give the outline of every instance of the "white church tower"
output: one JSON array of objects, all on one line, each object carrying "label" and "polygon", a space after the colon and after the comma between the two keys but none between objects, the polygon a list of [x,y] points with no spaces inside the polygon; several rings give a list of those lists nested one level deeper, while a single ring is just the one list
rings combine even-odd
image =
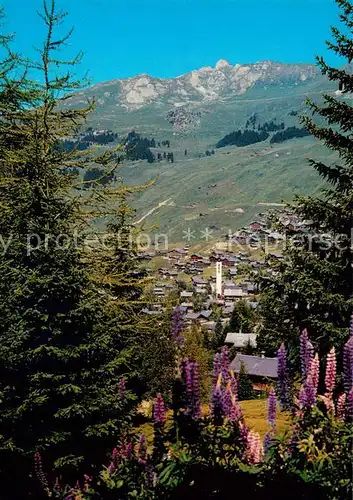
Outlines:
[{"label": "white church tower", "polygon": [[221,297],[222,295],[222,262],[217,262],[216,265],[216,298]]}]

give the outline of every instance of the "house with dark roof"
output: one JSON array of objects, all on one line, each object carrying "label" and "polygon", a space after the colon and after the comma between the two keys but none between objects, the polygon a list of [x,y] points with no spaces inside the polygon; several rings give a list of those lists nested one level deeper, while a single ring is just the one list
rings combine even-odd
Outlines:
[{"label": "house with dark roof", "polygon": [[256,356],[246,355],[238,353],[230,365],[230,369],[232,369],[235,373],[239,373],[242,363],[243,363],[247,372],[252,378],[261,379],[268,378],[273,379],[277,379],[277,358],[260,357]]}]

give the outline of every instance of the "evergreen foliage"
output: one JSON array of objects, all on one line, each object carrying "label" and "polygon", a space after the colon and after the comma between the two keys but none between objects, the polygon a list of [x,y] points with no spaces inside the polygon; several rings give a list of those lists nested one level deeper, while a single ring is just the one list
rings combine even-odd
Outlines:
[{"label": "evergreen foliage", "polygon": [[251,333],[255,325],[255,313],[246,301],[242,300],[236,302],[229,322],[228,331],[232,332],[236,332]]},{"label": "evergreen foliage", "polygon": [[250,378],[248,374],[245,366],[243,362],[241,362],[238,380],[238,396],[240,401],[245,400],[249,400],[254,399],[255,395],[255,392],[253,388],[253,385]]},{"label": "evergreen foliage", "polygon": [[304,137],[310,135],[310,132],[305,128],[300,128],[293,126],[294,127],[289,127],[286,129],[282,131],[280,131],[274,134],[270,140],[270,144],[277,143],[281,143],[287,140],[290,140],[294,138],[299,138]]},{"label": "evergreen foliage", "polygon": [[[298,330],[308,329],[315,347],[321,352],[333,343],[339,350],[349,333],[346,327],[352,308],[352,252],[351,243],[353,212],[353,138],[351,133],[353,121],[353,108],[344,97],[353,91],[353,76],[348,66],[337,69],[326,64],[322,58],[318,58],[318,64],[324,74],[341,89],[342,96],[324,95],[322,106],[310,101],[309,105],[314,113],[322,118],[323,124],[319,125],[309,116],[302,118],[302,122],[308,131],[330,149],[337,152],[337,163],[330,165],[310,159],[310,163],[327,184],[320,197],[297,197],[294,205],[289,208],[298,215],[300,221],[305,221],[305,231],[298,234],[291,231],[277,219],[277,226],[287,240],[283,261],[276,262],[270,258],[271,265],[276,274],[259,279],[262,290],[261,308],[263,319],[263,328],[259,340],[260,347],[272,356],[284,340],[292,350],[298,345]],[[336,27],[332,29],[334,41],[328,43],[328,47],[351,63],[353,57],[352,29],[353,25],[353,7],[350,1],[337,0],[344,28],[340,32]]]},{"label": "evergreen foliage", "polygon": [[[38,451],[53,469],[53,476],[60,474],[68,480],[82,473],[89,473],[102,463],[107,451],[123,429],[135,399],[129,391],[135,380],[127,381],[127,390],[119,390],[121,379],[136,374],[136,367],[142,355],[140,340],[136,338],[136,324],[143,281],[131,281],[131,275],[136,272],[136,261],[131,257],[135,249],[114,247],[113,257],[106,260],[104,275],[94,256],[85,250],[86,220],[92,218],[102,204],[102,192],[96,193],[100,202],[94,201],[95,194],[81,199],[74,195],[75,176],[66,174],[73,169],[100,168],[115,170],[111,155],[68,150],[58,147],[65,138],[73,136],[84,123],[94,104],[80,109],[66,109],[58,99],[81,88],[82,83],[74,79],[70,71],[59,72],[63,61],[57,60],[56,52],[68,39],[71,33],[60,39],[55,38],[56,28],[67,15],[56,10],[55,0],[46,0],[41,15],[48,31],[38,61],[31,62],[12,55],[1,63],[0,86],[0,232],[6,247],[0,256],[0,390],[1,398],[0,441],[0,467],[4,492],[8,487],[13,498],[27,498],[32,489],[33,456]],[[112,233],[119,228],[125,239],[129,239],[130,228],[125,226],[125,220],[113,213]],[[65,63],[66,68],[74,65],[81,60],[79,56]],[[41,73],[35,81],[28,80],[27,75]],[[126,207],[121,199],[119,211],[126,213]],[[120,188],[121,196],[126,196],[124,189]],[[2,42],[7,47],[8,40],[3,38]],[[17,78],[22,69],[23,77]],[[116,190],[110,193],[116,198]]]},{"label": "evergreen foliage", "polygon": [[270,136],[267,132],[263,131],[258,132],[253,130],[245,130],[243,131],[239,130],[231,133],[227,135],[222,139],[218,141],[215,147],[220,148],[228,146],[233,146],[242,147],[264,141]]}]

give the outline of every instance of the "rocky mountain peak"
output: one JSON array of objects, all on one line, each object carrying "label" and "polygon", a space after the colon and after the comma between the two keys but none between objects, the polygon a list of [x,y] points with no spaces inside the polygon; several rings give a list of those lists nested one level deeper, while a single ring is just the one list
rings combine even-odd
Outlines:
[{"label": "rocky mountain peak", "polygon": [[221,59],[216,63],[215,68],[217,70],[221,70],[225,68],[233,66],[225,59]]}]

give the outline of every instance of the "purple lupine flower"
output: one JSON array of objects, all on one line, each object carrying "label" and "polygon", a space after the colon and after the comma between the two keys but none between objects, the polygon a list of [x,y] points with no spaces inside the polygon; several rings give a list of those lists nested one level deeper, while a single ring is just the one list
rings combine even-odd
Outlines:
[{"label": "purple lupine flower", "polygon": [[225,417],[225,418],[229,418],[232,410],[233,405],[231,389],[230,384],[229,384],[222,393],[221,396],[221,400],[222,410]]},{"label": "purple lupine flower", "polygon": [[189,398],[192,396],[193,390],[193,365],[192,361],[186,360],[185,369],[185,373],[186,391]]},{"label": "purple lupine flower", "polygon": [[276,425],[276,413],[277,399],[274,391],[273,388],[271,388],[268,399],[268,422],[272,429],[274,429]]},{"label": "purple lupine flower", "polygon": [[244,421],[243,420],[240,424],[240,433],[241,439],[245,445],[247,442],[249,432],[249,428],[248,427]]},{"label": "purple lupine flower", "polygon": [[228,347],[224,346],[221,351],[221,369],[223,384],[227,383],[230,377],[229,368],[230,363],[229,358],[229,351]]},{"label": "purple lupine flower", "polygon": [[149,465],[146,467],[145,476],[146,487],[150,489],[154,488],[156,484],[156,475],[155,473],[152,465]]},{"label": "purple lupine flower", "polygon": [[223,414],[222,405],[222,395],[221,386],[222,376],[223,375],[219,374],[216,385],[213,387],[212,396],[212,405],[213,415],[215,416],[221,414]]},{"label": "purple lupine flower", "polygon": [[267,431],[264,438],[264,451],[266,454],[268,450],[272,440],[273,432],[269,431]]},{"label": "purple lupine flower", "polygon": [[301,363],[302,373],[305,379],[307,377],[309,368],[314,354],[314,350],[313,346],[309,340],[308,335],[307,329],[304,329],[300,337],[300,351]]},{"label": "purple lupine flower", "polygon": [[350,326],[349,331],[351,339],[353,336],[353,315],[352,313],[350,320]]},{"label": "purple lupine flower", "polygon": [[287,409],[289,406],[290,398],[290,394],[289,379],[287,365],[287,355],[285,345],[282,343],[277,353],[277,370],[278,380],[277,389],[280,403],[283,409]]},{"label": "purple lupine flower", "polygon": [[327,357],[326,369],[325,380],[325,384],[327,393],[332,393],[334,389],[335,385],[336,375],[336,359],[335,348],[333,347],[330,351]]},{"label": "purple lupine flower", "polygon": [[234,373],[234,371],[230,370],[230,375],[231,391],[234,397],[235,401],[239,400],[238,399],[238,381]]},{"label": "purple lupine flower", "polygon": [[299,404],[300,408],[305,409],[311,408],[314,404],[316,399],[316,394],[314,386],[312,381],[310,377],[308,377],[300,390],[299,397]]},{"label": "purple lupine flower", "polygon": [[172,334],[178,345],[182,343],[184,339],[181,335],[183,328],[183,319],[181,310],[180,306],[176,306],[174,310],[172,316]]},{"label": "purple lupine flower", "polygon": [[198,363],[194,362],[193,365],[193,390],[192,411],[192,418],[197,419],[201,418],[201,406],[200,402],[199,383],[199,367]]},{"label": "purple lupine flower", "polygon": [[163,398],[161,394],[157,394],[157,395],[154,401],[154,406],[153,410],[154,422],[157,425],[162,425],[165,423],[166,419],[165,406]]},{"label": "purple lupine flower", "polygon": [[199,391],[199,376],[198,371],[199,365],[186,359],[184,361],[184,368],[183,368],[185,384],[186,384],[187,408],[187,414],[191,415],[193,419],[198,419],[201,415],[201,411]]},{"label": "purple lupine flower", "polygon": [[348,422],[352,422],[353,420],[353,387],[349,392],[346,397],[346,412],[345,414],[347,423]]},{"label": "purple lupine flower", "polygon": [[235,422],[239,421],[242,417],[243,416],[241,408],[237,402],[235,401],[233,401],[232,405],[228,418],[230,421]]},{"label": "purple lupine flower", "polygon": [[134,448],[132,443],[130,442],[128,442],[125,446],[125,458],[130,461],[134,454]]},{"label": "purple lupine flower", "polygon": [[218,379],[218,378],[221,372],[221,358],[219,353],[216,353],[214,357],[213,368],[213,387],[214,389],[217,383]]},{"label": "purple lupine flower", "polygon": [[37,451],[34,455],[34,463],[35,473],[37,478],[44,489],[48,489],[48,482],[45,474],[43,470],[42,460],[41,458],[41,454]]},{"label": "purple lupine flower", "polygon": [[[353,337],[352,336],[344,346],[343,355],[343,380],[345,392],[348,393],[353,385]],[[352,328],[352,323],[351,326]]]},{"label": "purple lupine flower", "polygon": [[346,394],[344,393],[340,395],[337,400],[336,411],[336,416],[338,420],[344,421],[345,417],[346,396]]},{"label": "purple lupine flower", "polygon": [[143,465],[145,465],[147,462],[147,445],[145,435],[142,433],[140,436],[138,446],[137,457],[138,455],[138,462]]},{"label": "purple lupine flower", "polygon": [[126,380],[123,378],[121,378],[118,383],[118,388],[119,396],[120,396],[122,400],[124,400],[126,391]]},{"label": "purple lupine flower", "polygon": [[310,365],[309,369],[308,378],[309,376],[312,382],[315,391],[315,395],[317,395],[319,380],[319,374],[320,366],[319,357],[317,353],[316,354]]}]

